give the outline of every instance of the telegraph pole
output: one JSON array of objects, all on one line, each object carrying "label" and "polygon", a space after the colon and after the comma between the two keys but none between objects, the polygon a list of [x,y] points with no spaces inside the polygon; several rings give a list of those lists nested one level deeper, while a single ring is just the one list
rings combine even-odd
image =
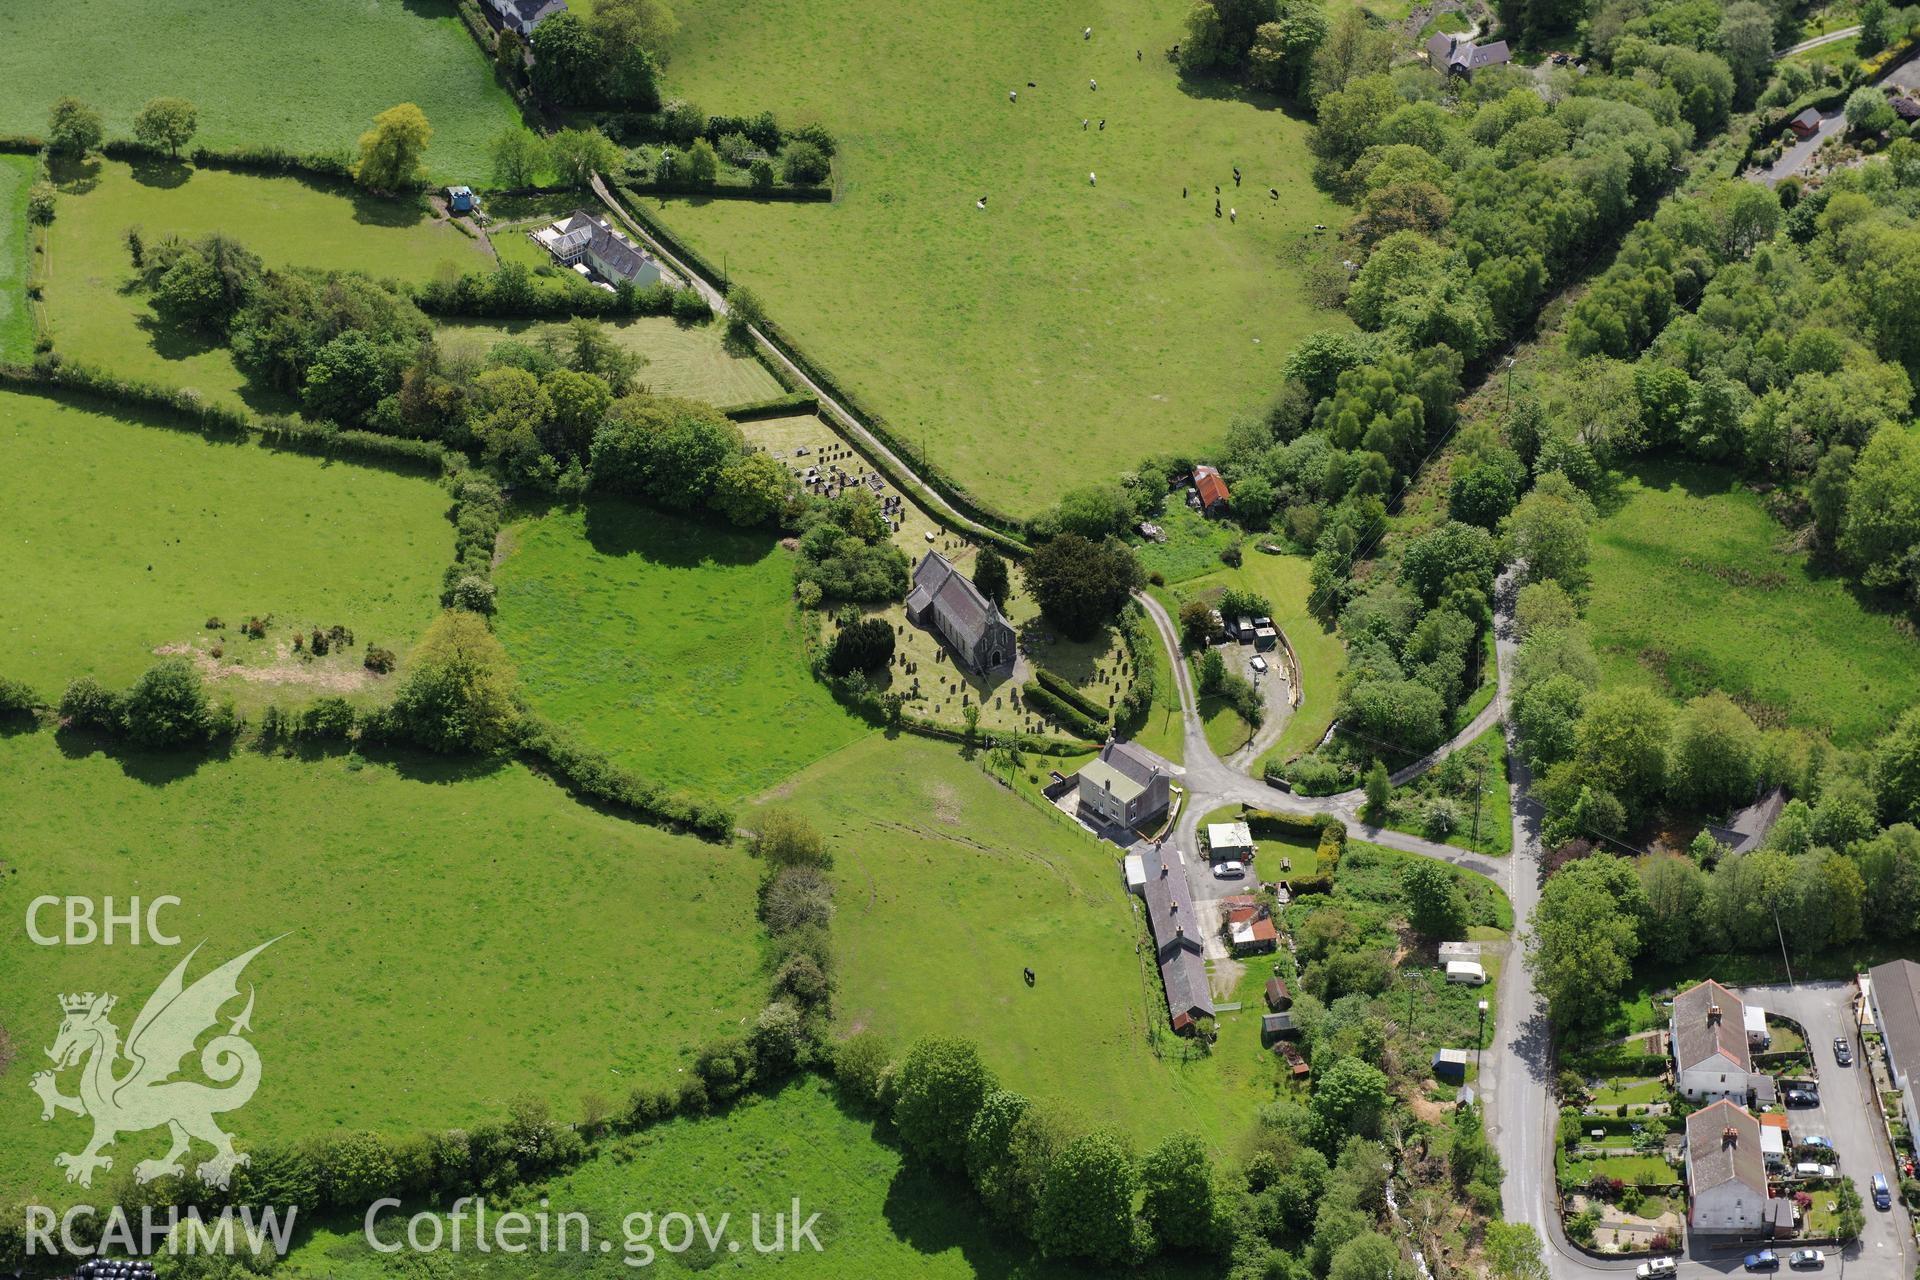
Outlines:
[{"label": "telegraph pole", "polygon": [[1486,761],[1484,751],[1480,760],[1477,779],[1475,808],[1472,843],[1474,847],[1478,849],[1481,811],[1485,791],[1484,780]]}]

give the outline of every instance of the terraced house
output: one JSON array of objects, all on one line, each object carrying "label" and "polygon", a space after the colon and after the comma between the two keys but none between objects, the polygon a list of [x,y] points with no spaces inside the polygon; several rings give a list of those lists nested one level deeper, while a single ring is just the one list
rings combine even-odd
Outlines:
[{"label": "terraced house", "polygon": [[[1677,1090],[1695,1102],[1731,1099],[1744,1104],[1752,1086],[1751,1055],[1745,1021],[1745,1003],[1729,989],[1709,979],[1679,994],[1673,1001],[1669,1027]],[[1755,1159],[1759,1158],[1756,1138]]]}]

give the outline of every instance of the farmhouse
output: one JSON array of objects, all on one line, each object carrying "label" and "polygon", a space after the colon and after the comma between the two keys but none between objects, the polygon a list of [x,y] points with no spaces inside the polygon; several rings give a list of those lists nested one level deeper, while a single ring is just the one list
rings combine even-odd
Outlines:
[{"label": "farmhouse", "polygon": [[1170,804],[1170,773],[1153,754],[1131,743],[1108,741],[1096,759],[1084,766],[1077,775],[1078,801],[1082,816],[1104,825],[1132,829],[1158,822]]},{"label": "farmhouse", "polygon": [[1443,74],[1459,75],[1470,80],[1475,71],[1488,66],[1504,65],[1511,59],[1507,43],[1503,40],[1477,46],[1454,35],[1437,33],[1427,41],[1425,47],[1430,65]]},{"label": "farmhouse", "polygon": [[1017,650],[1013,628],[1001,612],[966,576],[936,551],[929,551],[915,570],[913,588],[906,602],[908,619],[916,626],[936,632],[954,651],[963,665],[984,674],[1012,664]]},{"label": "farmhouse", "polygon": [[1723,1099],[1687,1117],[1685,1153],[1690,1228],[1696,1232],[1732,1232],[1749,1233],[1761,1230],[1769,1221],[1770,1210],[1759,1123],[1745,1108]]},{"label": "farmhouse", "polygon": [[1201,511],[1210,516],[1223,511],[1229,502],[1229,490],[1217,469],[1210,465],[1195,465],[1192,473],[1194,489]]},{"label": "farmhouse", "polygon": [[1197,1018],[1214,1014],[1203,955],[1200,920],[1194,909],[1184,873],[1178,865],[1167,862],[1159,848],[1150,846],[1141,853],[1148,877],[1143,896],[1163,981],[1171,1028],[1177,1033],[1191,1034]]},{"label": "farmhouse", "polygon": [[1902,958],[1875,966],[1869,972],[1867,998],[1885,1046],[1888,1071],[1895,1086],[1901,1090],[1901,1103],[1909,1134],[1920,1134],[1920,1109],[1915,1096],[1920,1090],[1920,1078],[1916,1078],[1916,1068],[1920,1068],[1920,965]]},{"label": "farmhouse", "polygon": [[663,272],[650,256],[612,228],[606,220],[597,218],[582,210],[577,210],[567,217],[531,232],[532,238],[550,253],[557,264],[577,270],[585,267],[611,284],[628,283],[639,286],[661,281]]},{"label": "farmhouse", "polygon": [[567,10],[566,0],[481,0],[482,13],[498,28],[512,30],[523,40],[530,38],[534,28],[549,17]]},{"label": "farmhouse", "polygon": [[1696,1101],[1732,1098],[1744,1102],[1750,1090],[1751,1060],[1742,1001],[1730,990],[1709,979],[1677,995],[1673,1002],[1669,1031],[1676,1068],[1676,1087],[1686,1097]]}]

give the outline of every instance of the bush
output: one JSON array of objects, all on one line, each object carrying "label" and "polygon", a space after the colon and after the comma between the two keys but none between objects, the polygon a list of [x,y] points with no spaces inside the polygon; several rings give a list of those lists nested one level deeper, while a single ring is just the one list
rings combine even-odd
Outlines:
[{"label": "bush", "polygon": [[798,185],[817,185],[825,182],[830,174],[831,166],[829,158],[815,143],[803,139],[789,144],[782,157],[782,175],[787,182]]},{"label": "bush", "polygon": [[398,726],[418,744],[436,752],[494,754],[511,744],[518,722],[511,665],[503,648],[478,615],[460,611],[443,612],[432,624],[415,651],[412,670],[395,699],[393,710]]},{"label": "bush", "polygon": [[846,676],[855,671],[871,672],[888,666],[893,659],[895,648],[894,629],[884,616],[851,620],[839,630],[827,655],[826,663],[829,673],[835,676]]},{"label": "bush", "polygon": [[834,1077],[843,1094],[858,1106],[868,1110],[877,1109],[882,1103],[886,1084],[892,1070],[890,1051],[884,1039],[874,1030],[862,1030],[835,1046],[832,1056]]},{"label": "bush", "polygon": [[391,672],[397,664],[397,658],[392,650],[381,646],[369,645],[364,656],[363,664],[366,669],[377,674],[386,674]]},{"label": "bush", "polygon": [[40,705],[39,699],[32,689],[23,682],[0,677],[0,717],[8,716],[31,715]]},{"label": "bush", "polygon": [[205,741],[216,724],[199,675],[185,658],[170,658],[154,666],[142,675],[121,702],[121,714],[127,733],[136,744],[152,748],[179,747]]}]

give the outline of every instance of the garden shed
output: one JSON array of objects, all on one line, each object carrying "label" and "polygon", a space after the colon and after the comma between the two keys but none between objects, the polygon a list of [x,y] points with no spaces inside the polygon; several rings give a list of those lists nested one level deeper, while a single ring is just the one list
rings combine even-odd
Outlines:
[{"label": "garden shed", "polygon": [[1444,1048],[1436,1051],[1432,1059],[1432,1071],[1435,1078],[1443,1082],[1457,1084],[1464,1083],[1467,1063],[1467,1051],[1459,1048]]}]

